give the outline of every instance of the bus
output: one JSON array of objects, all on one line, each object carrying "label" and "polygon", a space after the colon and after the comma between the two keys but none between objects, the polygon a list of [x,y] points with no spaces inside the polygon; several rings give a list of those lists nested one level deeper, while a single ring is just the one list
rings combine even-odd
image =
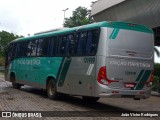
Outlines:
[{"label": "bus", "polygon": [[56,99],[61,94],[67,94],[73,96],[82,96],[83,99],[87,101],[97,101],[100,97],[131,98],[138,100],[148,98],[150,97],[152,81],[153,81],[154,45],[154,35],[152,30],[145,26],[137,24],[124,22],[103,21],[101,22],[81,26],[72,28],[68,28],[49,32],[36,34],[32,36],[17,39],[12,41],[8,46],[6,51],[5,70],[5,80],[12,82],[13,88],[19,89],[22,85],[27,85],[46,90],[49,99]]}]

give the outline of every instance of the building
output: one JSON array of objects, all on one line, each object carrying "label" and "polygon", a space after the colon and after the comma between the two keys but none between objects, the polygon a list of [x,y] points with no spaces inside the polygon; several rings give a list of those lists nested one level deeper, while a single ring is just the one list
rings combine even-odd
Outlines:
[{"label": "building", "polygon": [[132,22],[146,25],[150,27],[154,30],[155,36],[155,46],[160,46],[160,0],[98,0],[98,1],[93,3],[92,6],[91,14],[95,20],[96,22],[103,21],[121,21]]}]

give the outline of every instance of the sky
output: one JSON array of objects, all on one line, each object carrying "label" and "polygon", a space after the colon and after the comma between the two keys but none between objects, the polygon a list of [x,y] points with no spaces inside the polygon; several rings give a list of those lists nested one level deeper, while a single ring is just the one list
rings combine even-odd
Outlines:
[{"label": "sky", "polygon": [[72,15],[72,11],[76,9],[76,8],[80,6],[85,7],[89,9],[91,9],[91,2],[95,0],[0,0],[0,31],[2,30],[6,30],[6,31],[15,33],[16,34],[26,36],[29,34],[31,34],[31,35],[37,32],[48,30],[56,28],[62,27],[64,18],[64,13],[62,10],[69,8],[65,13],[66,18],[70,17]]},{"label": "sky", "polygon": [[[19,35],[28,36],[28,34],[32,35],[35,33],[47,30],[63,27],[64,13],[62,10],[69,8],[65,13],[65,17],[67,18],[71,16],[73,10],[80,6],[85,7],[89,9],[91,9],[91,2],[96,1],[94,0],[0,0],[0,31],[3,30]],[[155,54],[155,62],[159,62],[160,64],[160,60]],[[159,48],[159,52],[160,50],[160,46]]]}]

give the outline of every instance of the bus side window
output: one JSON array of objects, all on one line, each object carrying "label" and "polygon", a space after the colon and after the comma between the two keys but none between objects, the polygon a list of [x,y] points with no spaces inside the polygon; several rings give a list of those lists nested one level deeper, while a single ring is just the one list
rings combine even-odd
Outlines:
[{"label": "bus side window", "polygon": [[91,30],[93,31],[88,31],[87,43],[86,52],[87,55],[95,55],[97,47],[97,46],[98,42],[97,44],[98,40],[98,34],[99,36],[98,31],[99,30]]},{"label": "bus side window", "polygon": [[32,51],[32,41],[29,41],[27,48],[27,56],[30,56]]},{"label": "bus side window", "polygon": [[86,42],[87,36],[87,32],[80,32],[78,35],[78,44],[77,51],[77,55],[85,55],[86,49]]},{"label": "bus side window", "polygon": [[92,42],[91,53],[92,55],[96,54],[98,45],[99,35],[99,29],[95,30],[93,30],[92,33],[93,37],[92,38]]},{"label": "bus side window", "polygon": [[66,36],[61,36],[57,39],[59,39],[58,42],[59,40],[58,47],[58,55],[62,56],[65,55],[66,48],[67,38]]},{"label": "bus side window", "polygon": [[8,55],[7,53],[8,57],[8,63],[10,63],[12,59],[12,54],[13,44],[10,44],[8,47]]},{"label": "bus side window", "polygon": [[8,62],[10,63],[16,56],[16,48],[17,44],[15,43],[11,43],[8,47],[8,54],[7,52],[8,58]]},{"label": "bus side window", "polygon": [[44,38],[43,41],[42,54],[42,56],[48,56],[49,43],[50,38]]},{"label": "bus side window", "polygon": [[75,43],[73,35],[68,35],[67,37],[66,50],[66,55],[74,55],[74,44],[75,46],[74,41]]},{"label": "bus side window", "polygon": [[16,56],[16,51],[17,43],[13,43],[11,50],[11,60],[13,60]]},{"label": "bus side window", "polygon": [[42,54],[43,43],[43,39],[39,39],[38,41],[37,50],[37,56],[41,56]]},{"label": "bus side window", "polygon": [[19,53],[19,57],[23,57],[27,56],[28,44],[30,42],[26,41],[24,42],[20,42]]},{"label": "bus side window", "polygon": [[36,56],[37,46],[38,40],[35,40],[31,41],[31,56]]},{"label": "bus side window", "polygon": [[49,44],[49,38],[44,38],[46,39],[40,39],[38,40],[37,51],[37,56],[47,56],[48,55],[48,51],[49,47],[48,48]]},{"label": "bus side window", "polygon": [[50,42],[49,49],[50,47],[49,52],[50,57],[51,56],[55,56],[56,55],[57,41],[57,36],[53,37],[51,37]]},{"label": "bus side window", "polygon": [[86,55],[90,55],[91,54],[92,42],[93,38],[92,37],[92,32],[90,31],[88,31],[87,43],[86,48]]}]

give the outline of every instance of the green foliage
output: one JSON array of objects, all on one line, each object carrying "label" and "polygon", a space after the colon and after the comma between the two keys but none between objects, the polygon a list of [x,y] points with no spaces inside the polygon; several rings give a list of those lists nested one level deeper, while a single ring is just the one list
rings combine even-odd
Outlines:
[{"label": "green foliage", "polygon": [[154,66],[154,76],[156,76],[160,77],[160,64],[159,63],[155,63]]},{"label": "green foliage", "polygon": [[157,90],[159,86],[158,87],[159,83],[159,79],[160,79],[158,76],[154,76],[154,80],[152,84],[152,88],[153,86],[152,90],[157,91]]},{"label": "green foliage", "polygon": [[82,7],[78,7],[74,12],[73,10],[72,16],[69,18],[65,18],[64,27],[74,27],[88,24],[93,23],[93,18],[91,16],[91,10],[86,9],[88,8]]},{"label": "green foliage", "polygon": [[17,35],[15,35],[12,33],[10,33],[6,31],[0,31],[0,56],[4,56],[4,52],[5,48],[8,44],[10,42],[15,39],[21,37]]},{"label": "green foliage", "polygon": [[159,84],[160,80],[160,64],[159,63],[155,63],[154,66],[154,80],[152,85],[153,89],[151,90],[157,91],[158,89],[158,87],[160,87],[159,85],[160,83]]},{"label": "green foliage", "polygon": [[4,66],[4,57],[2,56],[0,56],[0,66]]}]

